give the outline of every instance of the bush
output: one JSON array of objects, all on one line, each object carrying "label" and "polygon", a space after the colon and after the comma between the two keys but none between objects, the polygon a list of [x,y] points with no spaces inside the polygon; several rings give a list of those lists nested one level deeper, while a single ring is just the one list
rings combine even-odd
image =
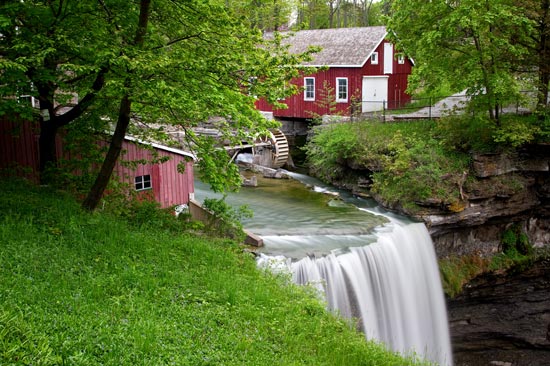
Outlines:
[{"label": "bush", "polygon": [[436,128],[435,132],[443,145],[449,150],[454,150],[467,153],[472,151],[481,152],[490,152],[495,151],[496,145],[493,140],[493,136],[495,129],[495,124],[487,118],[481,115],[472,116],[470,115],[455,115],[443,118],[436,122]]},{"label": "bush", "polygon": [[469,159],[467,155],[450,150],[434,137],[434,124],[429,121],[421,121],[402,123],[383,123],[366,121],[354,123],[345,123],[318,128],[315,135],[307,146],[308,158],[314,174],[329,181],[341,178],[345,170],[352,166],[357,169],[371,170],[373,184],[370,189],[389,205],[400,203],[410,210],[418,209],[413,202],[433,198],[458,207],[459,193],[459,184],[464,172],[468,170]]},{"label": "bush", "polygon": [[526,255],[531,255],[533,252],[533,248],[530,242],[528,237],[522,230],[520,224],[515,224],[506,230],[505,230],[502,236],[501,243],[502,252],[507,255],[514,256],[517,254],[525,256]]},{"label": "bush", "polygon": [[237,209],[232,208],[225,200],[225,196],[219,199],[211,198],[204,198],[203,207],[213,214],[212,218],[208,224],[208,229],[217,235],[234,238],[238,240],[242,239],[244,235],[241,220],[252,217],[253,213],[246,205],[241,206]]}]

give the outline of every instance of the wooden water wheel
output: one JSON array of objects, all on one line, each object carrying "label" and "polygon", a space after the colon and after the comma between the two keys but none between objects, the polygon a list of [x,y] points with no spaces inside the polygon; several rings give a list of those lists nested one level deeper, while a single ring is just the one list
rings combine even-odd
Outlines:
[{"label": "wooden water wheel", "polygon": [[270,130],[268,134],[258,137],[255,142],[259,145],[254,150],[255,154],[259,153],[259,149],[265,148],[266,146],[270,148],[271,152],[271,168],[279,168],[283,166],[287,161],[289,156],[289,145],[285,135],[278,129]]}]

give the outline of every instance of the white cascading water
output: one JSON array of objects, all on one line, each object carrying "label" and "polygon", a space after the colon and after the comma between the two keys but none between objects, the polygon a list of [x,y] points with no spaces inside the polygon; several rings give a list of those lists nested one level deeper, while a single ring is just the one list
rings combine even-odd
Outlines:
[{"label": "white cascading water", "polygon": [[[227,200],[236,206],[246,203],[255,212],[254,217],[244,223],[246,228],[263,238],[265,245],[258,257],[258,266],[292,272],[295,283],[317,286],[325,298],[328,307],[346,317],[357,319],[358,324],[368,339],[375,339],[384,343],[391,349],[406,355],[412,352],[441,366],[452,366],[452,357],[446,310],[433,243],[425,226],[385,212],[363,200],[355,198],[304,175],[289,173],[298,182],[270,180],[264,181],[256,187],[242,190],[237,194],[227,196]],[[197,182],[194,189],[198,198],[208,193],[200,188],[202,183]],[[328,203],[323,197],[331,197]]]},{"label": "white cascading water", "polygon": [[[433,245],[426,227],[422,224],[399,224],[394,222],[392,231],[379,233],[377,242],[361,247],[354,247],[341,254],[334,253],[318,258],[306,257],[296,262],[287,261],[292,272],[294,281],[299,284],[309,284],[321,289],[329,308],[336,311],[345,317],[358,319],[359,324],[367,339],[375,339],[383,342],[391,349],[406,355],[414,353],[442,366],[452,365],[452,357],[445,304]],[[264,256],[263,260],[271,260],[273,265],[273,258]]]}]

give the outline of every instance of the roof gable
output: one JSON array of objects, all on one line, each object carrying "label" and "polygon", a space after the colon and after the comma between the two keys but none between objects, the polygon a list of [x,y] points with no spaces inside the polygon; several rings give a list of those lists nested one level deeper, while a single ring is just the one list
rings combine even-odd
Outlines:
[{"label": "roof gable", "polygon": [[309,46],[319,46],[321,51],[313,55],[313,60],[303,64],[313,66],[344,66],[359,67],[363,66],[373,52],[384,39],[387,34],[385,26],[376,26],[374,27],[340,28],[332,29],[305,30],[289,33],[289,38],[284,39],[284,43],[290,45],[289,52],[296,54],[306,52]]}]

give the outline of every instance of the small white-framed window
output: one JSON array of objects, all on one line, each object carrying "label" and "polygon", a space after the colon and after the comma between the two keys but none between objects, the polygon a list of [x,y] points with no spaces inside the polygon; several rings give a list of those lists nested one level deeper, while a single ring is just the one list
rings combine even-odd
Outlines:
[{"label": "small white-framed window", "polygon": [[311,77],[305,77],[304,80],[304,100],[307,101],[314,101],[315,99],[315,78]]},{"label": "small white-framed window", "polygon": [[348,102],[348,78],[336,78],[337,91],[336,100],[338,102]]},{"label": "small white-framed window", "polygon": [[371,54],[370,61],[371,59],[371,64],[375,65],[378,64],[378,52],[374,52]]},{"label": "small white-framed window", "polygon": [[402,54],[398,54],[397,58],[398,62],[398,64],[404,64],[405,62],[405,56]]},{"label": "small white-framed window", "polygon": [[151,176],[149,175],[144,175],[142,176],[136,176],[135,179],[135,187],[136,191],[140,191],[150,189],[152,188],[151,180]]}]

